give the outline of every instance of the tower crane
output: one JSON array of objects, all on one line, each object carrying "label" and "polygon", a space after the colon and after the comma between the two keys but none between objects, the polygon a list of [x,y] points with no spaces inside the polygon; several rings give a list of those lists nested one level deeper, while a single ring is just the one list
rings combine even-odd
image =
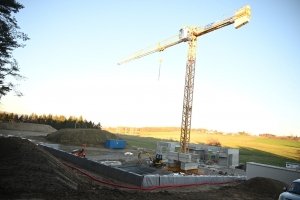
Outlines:
[{"label": "tower crane", "polygon": [[195,65],[196,59],[197,39],[198,37],[232,24],[234,24],[235,30],[246,24],[250,22],[251,14],[251,10],[249,5],[247,5],[235,11],[233,15],[221,20],[208,24],[204,26],[191,26],[185,25],[179,30],[179,34],[158,43],[149,47],[129,55],[119,61],[118,65],[143,57],[156,52],[160,52],[170,47],[183,42],[188,42],[188,49],[186,65],[185,83],[184,90],[184,94],[182,116],[181,130],[180,143],[180,153],[189,153],[190,136],[191,122],[192,113],[193,93],[194,87]]}]

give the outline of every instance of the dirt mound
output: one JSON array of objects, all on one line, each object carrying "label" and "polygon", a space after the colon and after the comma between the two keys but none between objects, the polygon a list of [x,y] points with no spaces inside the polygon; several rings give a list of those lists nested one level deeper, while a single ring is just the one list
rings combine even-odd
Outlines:
[{"label": "dirt mound", "polygon": [[277,180],[266,178],[260,177],[256,177],[243,182],[237,186],[237,188],[251,193],[261,194],[272,198],[278,198],[279,194],[283,192],[283,188],[289,186],[285,183]]},{"label": "dirt mound", "polygon": [[62,198],[69,194],[77,194],[79,190],[83,189],[81,186],[83,181],[78,178],[70,169],[65,166],[58,160],[50,154],[27,140],[16,137],[10,137],[8,138],[0,137],[0,150],[1,152],[0,157],[1,163],[0,178],[1,176],[0,185],[1,197],[16,199],[14,198],[30,198],[34,196],[37,198],[42,198],[46,196],[49,198]]},{"label": "dirt mound", "polygon": [[61,163],[58,159],[54,157],[42,148],[32,143],[26,139],[22,139],[18,137],[7,137],[9,138],[0,137],[0,190],[0,199],[81,199],[133,199],[134,195],[126,191],[122,192],[117,189],[114,189],[92,183],[84,176],[79,175]]},{"label": "dirt mound", "polygon": [[25,131],[40,132],[51,133],[57,131],[57,130],[52,127],[48,125],[41,124],[23,123],[0,123],[0,129],[8,130],[12,130]]},{"label": "dirt mound", "polygon": [[[94,129],[62,129],[58,131],[50,134],[46,137],[49,141],[67,145],[73,145],[80,146],[83,144],[87,144],[87,146],[92,147],[105,147],[105,143],[107,139],[123,140],[121,138],[114,134],[104,130]],[[129,147],[129,144],[126,144],[126,148]]]}]

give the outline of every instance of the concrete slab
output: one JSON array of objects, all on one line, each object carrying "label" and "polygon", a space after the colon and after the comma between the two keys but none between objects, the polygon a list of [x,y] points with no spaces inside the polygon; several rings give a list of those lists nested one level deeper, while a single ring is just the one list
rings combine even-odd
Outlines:
[{"label": "concrete slab", "polygon": [[122,166],[122,163],[119,161],[101,161],[100,163],[105,165],[112,166]]}]

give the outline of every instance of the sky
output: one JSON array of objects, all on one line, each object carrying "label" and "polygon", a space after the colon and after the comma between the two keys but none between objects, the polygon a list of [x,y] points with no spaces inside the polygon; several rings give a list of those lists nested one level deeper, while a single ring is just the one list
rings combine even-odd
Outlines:
[{"label": "sky", "polygon": [[[167,0],[139,1],[135,0],[121,1],[102,1],[96,0],[84,1],[74,0],[54,1],[18,0],[26,7],[15,15],[21,30],[31,38],[25,43],[27,47],[17,49],[13,53],[19,64],[21,75],[28,78],[24,81],[16,81],[24,97],[15,97],[13,91],[1,98],[0,110],[22,114],[46,114],[82,117],[96,123],[100,122],[103,127],[130,126],[134,127],[155,126],[181,126],[186,58],[188,47],[187,43],[181,43],[165,50],[118,66],[118,61],[125,56],[176,35],[183,25],[198,26],[205,25],[222,19],[245,5],[250,5],[252,13],[250,23],[238,29],[231,25],[199,37],[198,42],[192,118],[192,128],[202,128],[227,132],[236,132],[243,131],[253,134],[267,133],[279,135],[300,135],[300,34],[300,1],[296,0],[247,0],[236,0],[228,1],[216,0],[206,1],[202,0],[188,1]],[[159,73],[159,59],[162,59],[161,68]]]}]

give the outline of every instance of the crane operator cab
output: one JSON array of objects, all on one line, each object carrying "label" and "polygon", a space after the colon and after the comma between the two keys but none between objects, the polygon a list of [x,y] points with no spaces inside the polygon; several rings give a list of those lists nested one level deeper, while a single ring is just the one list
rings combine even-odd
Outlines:
[{"label": "crane operator cab", "polygon": [[189,34],[189,28],[185,26],[183,28],[179,30],[179,39],[180,39],[185,42],[188,41],[189,36],[190,32]]}]

